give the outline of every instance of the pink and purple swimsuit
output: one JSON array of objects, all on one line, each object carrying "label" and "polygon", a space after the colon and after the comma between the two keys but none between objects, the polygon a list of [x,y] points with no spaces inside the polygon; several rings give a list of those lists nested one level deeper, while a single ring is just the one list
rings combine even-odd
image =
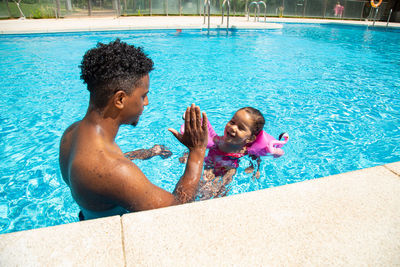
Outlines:
[{"label": "pink and purple swimsuit", "polygon": [[[224,152],[218,149],[217,141],[213,146],[209,147],[209,151],[207,156],[205,158],[205,168],[210,170],[210,168],[214,169],[214,174],[217,176],[223,176],[227,171],[231,169],[235,169],[239,167],[239,159],[248,153],[230,153]],[[218,135],[215,139],[219,139]]]}]

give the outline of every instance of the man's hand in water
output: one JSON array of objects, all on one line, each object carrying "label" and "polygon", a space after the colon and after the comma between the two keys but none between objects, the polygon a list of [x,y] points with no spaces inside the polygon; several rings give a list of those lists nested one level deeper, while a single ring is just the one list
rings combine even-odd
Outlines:
[{"label": "man's hand in water", "polygon": [[168,129],[182,144],[189,148],[190,152],[192,150],[200,149],[205,150],[207,145],[208,139],[207,117],[205,113],[202,113],[204,119],[202,119],[199,107],[193,104],[189,107],[188,107],[185,113],[185,118],[184,133],[182,134],[176,130],[172,128]]}]

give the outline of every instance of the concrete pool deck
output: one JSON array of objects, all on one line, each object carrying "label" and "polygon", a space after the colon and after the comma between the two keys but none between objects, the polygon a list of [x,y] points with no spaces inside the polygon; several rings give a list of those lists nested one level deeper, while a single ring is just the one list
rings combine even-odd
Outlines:
[{"label": "concrete pool deck", "polygon": [[[0,20],[0,34],[14,34],[37,33],[71,32],[82,31],[105,31],[128,30],[153,29],[199,29],[208,28],[203,23],[203,18],[199,16],[143,16],[141,17],[99,18],[90,18],[86,17],[77,19],[41,19],[37,20],[33,19],[17,20]],[[230,17],[230,27],[240,29],[278,29],[283,27],[280,23],[316,23],[350,25],[355,25],[372,26],[372,21],[362,21],[336,20],[318,19],[305,19],[283,18],[267,18],[267,23],[262,22],[262,18],[260,22],[255,22],[252,17],[248,22],[246,17]],[[221,17],[217,16],[212,16],[210,28],[219,28],[224,29],[226,26],[226,18],[224,21],[224,25],[220,25],[221,21]],[[389,23],[389,27],[394,28],[400,28],[400,23]],[[381,22],[376,22],[375,27],[385,27],[387,23]]]},{"label": "concrete pool deck", "polygon": [[217,199],[193,203],[161,209],[51,227],[0,235],[0,266],[7,266],[400,266],[400,162],[273,188]]},{"label": "concrete pool deck", "polygon": [[[400,162],[390,164],[244,194],[161,209],[51,227],[0,235],[0,266],[179,266],[316,266],[358,266],[362,265],[377,266],[400,266]],[[131,17],[127,18],[91,18],[48,20],[0,20],[0,34],[11,34],[84,31],[151,29],[200,29],[204,27],[202,17]],[[242,17],[231,18],[231,24],[238,28],[276,28],[279,22],[334,23],[356,25],[371,25],[371,22],[268,18],[269,24],[257,23]],[[212,25],[217,26],[221,18],[212,16]],[[389,26],[400,28],[400,23],[390,23]],[[384,27],[387,23],[377,22],[376,26]]]}]

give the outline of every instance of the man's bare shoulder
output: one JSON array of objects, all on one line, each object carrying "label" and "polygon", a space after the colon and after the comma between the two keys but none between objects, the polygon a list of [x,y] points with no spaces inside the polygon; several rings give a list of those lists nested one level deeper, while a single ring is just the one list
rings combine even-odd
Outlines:
[{"label": "man's bare shoulder", "polygon": [[104,191],[112,190],[118,184],[132,184],[147,179],[138,167],[133,162],[126,158],[117,145],[113,145],[106,143],[100,138],[92,136],[85,143],[80,140],[76,140],[81,144],[77,145],[71,165],[71,178],[77,180],[88,189],[90,188],[95,191],[106,192]]},{"label": "man's bare shoulder", "polygon": [[138,175],[144,175],[140,169],[137,165],[127,158],[126,158],[122,152],[111,152],[109,153],[100,154],[100,156],[97,160],[97,164],[101,165],[108,172],[110,177],[118,179],[132,179]]},{"label": "man's bare shoulder", "polygon": [[143,210],[171,205],[175,200],[173,195],[154,185],[147,178],[137,165],[132,162],[121,154],[110,153],[91,160],[92,165],[86,165],[83,169],[92,170],[82,177],[80,183],[84,187],[86,192],[90,192],[107,203],[111,203],[119,205],[129,210],[134,211]]},{"label": "man's bare shoulder", "polygon": [[59,150],[59,160],[60,168],[62,175],[63,178],[67,185],[69,185],[70,184],[69,179],[69,173],[68,169],[70,156],[71,154],[72,143],[72,138],[73,134],[78,126],[80,122],[79,120],[68,127],[64,132],[61,138]]},{"label": "man's bare shoulder", "polygon": [[73,134],[73,132],[78,126],[81,121],[77,121],[75,122],[68,127],[64,132],[62,136],[61,141],[65,140],[64,139],[69,137],[69,136]]}]

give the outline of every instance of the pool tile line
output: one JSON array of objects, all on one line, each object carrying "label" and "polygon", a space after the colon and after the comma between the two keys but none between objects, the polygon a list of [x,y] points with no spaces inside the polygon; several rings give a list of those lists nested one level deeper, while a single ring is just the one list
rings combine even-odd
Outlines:
[{"label": "pool tile line", "polygon": [[395,171],[388,167],[384,165],[385,168],[400,178],[400,174],[396,173]]},{"label": "pool tile line", "polygon": [[390,171],[398,177],[400,178],[400,162],[394,162],[396,163],[391,163],[383,165],[383,167],[384,167]]},{"label": "pool tile line", "polygon": [[123,224],[122,220],[122,216],[120,216],[119,219],[119,221],[121,229],[121,242],[123,258],[124,266],[125,267],[127,266],[126,254],[125,243],[125,238]]}]

